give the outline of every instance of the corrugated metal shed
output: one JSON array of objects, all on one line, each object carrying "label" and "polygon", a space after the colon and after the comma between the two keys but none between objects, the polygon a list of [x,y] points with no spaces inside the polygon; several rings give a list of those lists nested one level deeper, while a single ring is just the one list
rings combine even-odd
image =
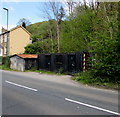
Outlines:
[{"label": "corrugated metal shed", "polygon": [[37,68],[38,60],[37,62],[38,55],[34,54],[14,54],[16,55],[12,55],[10,58],[10,67],[11,69],[15,69],[18,70],[23,71],[34,68]]}]

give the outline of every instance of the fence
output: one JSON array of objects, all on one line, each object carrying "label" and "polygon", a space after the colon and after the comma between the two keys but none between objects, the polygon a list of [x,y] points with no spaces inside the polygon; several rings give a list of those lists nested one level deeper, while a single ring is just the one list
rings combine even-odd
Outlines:
[{"label": "fence", "polygon": [[[78,72],[83,71],[83,54],[84,54],[88,55],[86,57],[86,59],[89,54],[87,53],[82,52],[78,52],[76,53],[65,53],[49,54],[42,54],[38,55],[38,69],[49,70],[47,71],[61,72],[74,73]],[[87,67],[87,63],[85,66]]]}]

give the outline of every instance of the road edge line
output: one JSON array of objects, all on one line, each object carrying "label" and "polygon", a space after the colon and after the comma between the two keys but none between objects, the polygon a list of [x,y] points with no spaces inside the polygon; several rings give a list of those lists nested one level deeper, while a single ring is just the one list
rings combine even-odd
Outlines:
[{"label": "road edge line", "polygon": [[38,90],[33,88],[22,85],[12,82],[6,80],[5,82],[9,84],[10,84],[20,87],[31,90],[37,92]]},{"label": "road edge line", "polygon": [[112,111],[102,108],[88,104],[81,102],[77,101],[67,98],[65,98],[65,100],[71,102],[75,103],[89,107],[99,110],[110,113],[117,115],[120,115],[120,113],[119,113]]}]

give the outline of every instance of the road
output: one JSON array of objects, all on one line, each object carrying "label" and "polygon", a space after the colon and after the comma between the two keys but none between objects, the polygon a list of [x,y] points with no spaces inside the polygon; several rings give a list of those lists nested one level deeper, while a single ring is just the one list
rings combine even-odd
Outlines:
[{"label": "road", "polygon": [[118,93],[119,92],[110,90],[94,88],[80,84],[79,84],[75,82],[70,79],[70,76],[65,76],[49,75],[30,72],[23,72],[5,71],[0,71],[1,72],[2,72],[2,114],[5,115],[111,115],[116,116],[120,115],[118,111]]}]

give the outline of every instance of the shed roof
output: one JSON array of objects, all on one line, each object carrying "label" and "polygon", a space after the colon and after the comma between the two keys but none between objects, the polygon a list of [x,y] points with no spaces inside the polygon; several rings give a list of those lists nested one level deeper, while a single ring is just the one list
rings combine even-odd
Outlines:
[{"label": "shed roof", "polygon": [[36,54],[16,54],[10,57],[17,56],[23,58],[38,58],[38,55]]}]

